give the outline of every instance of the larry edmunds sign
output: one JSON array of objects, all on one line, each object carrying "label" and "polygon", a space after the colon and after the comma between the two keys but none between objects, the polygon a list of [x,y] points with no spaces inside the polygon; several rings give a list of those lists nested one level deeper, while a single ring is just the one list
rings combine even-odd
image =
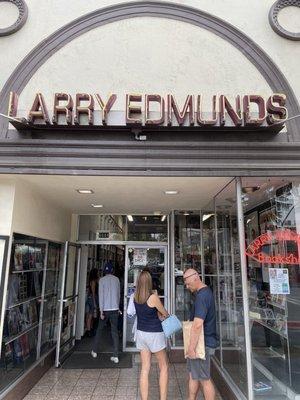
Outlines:
[{"label": "larry edmunds sign", "polygon": [[[282,94],[273,94],[267,98],[257,95],[249,94],[241,96],[237,95],[234,100],[225,95],[214,95],[206,99],[206,104],[210,104],[209,109],[204,110],[204,98],[203,94],[193,95],[187,95],[184,103],[179,106],[174,94],[164,96],[157,94],[124,94],[125,107],[123,111],[113,109],[118,97],[115,93],[105,97],[99,94],[78,93],[74,95],[67,93],[55,93],[51,100],[45,99],[42,93],[36,93],[32,101],[32,105],[25,118],[20,119],[23,125],[38,126],[74,126],[98,127],[117,126],[173,127],[206,128],[221,128],[270,127],[275,124],[279,125],[284,123],[288,117],[286,105],[286,96]],[[8,113],[11,118],[20,118],[18,107],[18,95],[12,91],[10,95]]]}]

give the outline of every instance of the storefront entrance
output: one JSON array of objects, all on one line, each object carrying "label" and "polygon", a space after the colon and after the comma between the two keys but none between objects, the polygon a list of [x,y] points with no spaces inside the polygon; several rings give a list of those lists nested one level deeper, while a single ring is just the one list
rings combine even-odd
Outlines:
[{"label": "storefront entrance", "polygon": [[[168,244],[164,242],[155,244],[148,242],[131,242],[127,244],[123,242],[111,244],[104,242],[106,244],[83,244],[66,242],[61,280],[60,299],[58,305],[58,324],[56,348],[56,367],[61,366],[74,350],[89,354],[93,347],[93,342],[99,322],[99,314],[90,316],[88,295],[91,275],[96,272],[101,278],[104,265],[110,261],[114,267],[114,273],[120,280],[120,312],[119,323],[120,351],[127,352],[136,351],[132,330],[135,318],[129,318],[126,313],[130,296],[134,291],[137,276],[141,270],[148,269],[152,276],[153,282],[153,289],[157,291],[159,296],[168,309],[169,304],[168,285],[169,278],[168,273]],[[108,353],[112,351],[111,335],[109,330],[105,328],[101,346],[101,353]],[[81,258],[82,250],[84,255],[86,247],[89,253],[85,265]],[[80,310],[80,300],[85,296],[85,310]],[[83,326],[83,331],[79,334],[79,326]]]},{"label": "storefront entrance", "polygon": [[[143,197],[137,195],[136,177],[133,184],[127,177],[128,201],[131,208],[107,214],[103,213],[77,214],[72,242],[55,241],[35,232],[30,228],[36,212],[28,207],[28,236],[17,232],[26,232],[24,221],[27,216],[19,211],[18,224],[14,224],[3,298],[5,309],[2,321],[3,326],[1,384],[4,389],[9,382],[17,382],[29,370],[56,351],[55,365],[60,367],[76,345],[87,341],[86,354],[91,362],[89,337],[85,337],[87,327],[86,308],[86,290],[90,272],[95,268],[102,277],[104,264],[111,260],[117,268],[122,290],[120,309],[124,313],[120,319],[120,351],[124,355],[135,352],[131,329],[135,320],[126,316],[128,299],[133,292],[138,272],[147,267],[152,275],[154,286],[169,312],[174,313],[182,320],[188,319],[192,298],[185,289],[182,275],[186,266],[197,269],[202,279],[212,290],[215,298],[220,345],[213,360],[214,370],[228,382],[237,399],[276,398],[294,400],[299,392],[298,378],[299,372],[299,208],[300,200],[299,179],[276,177],[271,178],[234,178],[208,188],[208,180],[198,181],[201,191],[194,185],[186,186],[187,180],[176,179],[179,197],[166,200],[162,191],[156,192],[152,200],[152,211],[160,201],[160,212],[133,214],[132,209],[142,203]],[[182,336],[179,332],[171,341],[172,351],[182,352]],[[38,187],[46,193],[47,178]],[[71,192],[63,181],[62,191]],[[25,195],[20,202],[23,212]],[[118,201],[117,195],[111,196],[112,201]],[[155,191],[152,180],[149,188]],[[131,204],[136,197],[142,199]],[[183,196],[190,189],[190,196]],[[36,232],[43,232],[38,225]],[[144,190],[147,181],[141,184]],[[106,351],[111,351],[109,342]],[[120,200],[120,207],[126,207]]]}]

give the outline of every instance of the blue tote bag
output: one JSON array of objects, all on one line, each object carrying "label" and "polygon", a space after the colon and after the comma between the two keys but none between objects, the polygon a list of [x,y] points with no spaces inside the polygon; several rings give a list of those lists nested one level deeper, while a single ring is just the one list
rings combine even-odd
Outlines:
[{"label": "blue tote bag", "polygon": [[182,324],[176,315],[172,314],[163,321],[162,322],[162,327],[166,338],[168,338],[178,331],[182,330]]}]

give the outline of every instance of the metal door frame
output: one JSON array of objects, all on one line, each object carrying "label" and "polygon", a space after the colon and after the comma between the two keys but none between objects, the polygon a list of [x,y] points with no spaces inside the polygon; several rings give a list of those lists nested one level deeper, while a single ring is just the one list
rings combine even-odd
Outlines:
[{"label": "metal door frame", "polygon": [[170,307],[169,285],[170,287],[169,276],[169,270],[168,247],[168,242],[130,242],[126,242],[125,249],[125,260],[124,283],[124,292],[123,323],[123,351],[130,352],[137,352],[137,348],[130,348],[126,347],[126,342],[127,320],[127,305],[128,277],[128,268],[127,268],[129,260],[128,253],[128,249],[133,247],[136,248],[147,248],[163,249],[165,258],[164,275],[164,291],[165,307],[168,311]]},{"label": "metal door frame", "polygon": [[[61,365],[60,360],[61,340],[62,318],[63,307],[64,303],[70,300],[74,299],[75,303],[74,318],[73,324],[72,335],[68,341],[63,344],[63,346],[72,341],[72,348],[75,344],[75,336],[78,300],[79,275],[81,252],[81,246],[77,243],[66,241],[65,243],[64,254],[63,267],[61,277],[61,282],[60,295],[58,300],[59,302],[59,310],[57,328],[56,356],[55,357],[55,366],[58,367]],[[75,269],[76,273],[75,289],[75,293],[72,297],[64,298],[66,274],[68,258],[68,251],[71,245],[76,248],[76,265]]]}]

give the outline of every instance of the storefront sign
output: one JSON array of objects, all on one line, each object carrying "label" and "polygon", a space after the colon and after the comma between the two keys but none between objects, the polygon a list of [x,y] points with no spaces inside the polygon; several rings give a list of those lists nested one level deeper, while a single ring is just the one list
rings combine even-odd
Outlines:
[{"label": "storefront sign", "polygon": [[[268,231],[264,233],[251,242],[251,244],[247,247],[246,251],[246,255],[263,264],[281,264],[296,265],[300,264],[300,259],[298,253],[298,246],[300,246],[300,235],[295,232],[288,229],[278,229],[273,231]],[[297,244],[296,250],[296,254],[287,252],[286,254],[268,254],[262,249],[276,242],[287,242],[288,240]]]},{"label": "storefront sign", "polygon": [[270,294],[290,294],[289,277],[288,269],[284,268],[269,268],[269,274],[270,290]]},{"label": "storefront sign", "polygon": [[[286,98],[285,94],[273,94],[266,99],[259,95],[237,95],[234,102],[225,95],[213,95],[211,99],[206,99],[210,105],[207,110],[203,105],[203,95],[187,95],[183,106],[179,106],[174,95],[170,94],[164,96],[157,94],[126,94],[124,99],[126,104],[122,114],[122,118],[116,121],[113,114],[119,110],[113,109],[117,98],[117,94],[111,94],[105,99],[99,94],[78,93],[74,96],[68,93],[55,93],[53,99],[46,101],[42,93],[37,93],[34,98],[32,106],[22,122],[31,125],[56,125],[76,126],[80,125],[95,126],[119,125],[136,126],[177,126],[200,127],[251,127],[270,126],[277,123],[283,124],[287,118]],[[10,117],[20,118],[18,110],[18,96],[15,92],[11,92],[10,96],[8,113]],[[52,112],[51,117],[49,112],[50,108]]]}]

